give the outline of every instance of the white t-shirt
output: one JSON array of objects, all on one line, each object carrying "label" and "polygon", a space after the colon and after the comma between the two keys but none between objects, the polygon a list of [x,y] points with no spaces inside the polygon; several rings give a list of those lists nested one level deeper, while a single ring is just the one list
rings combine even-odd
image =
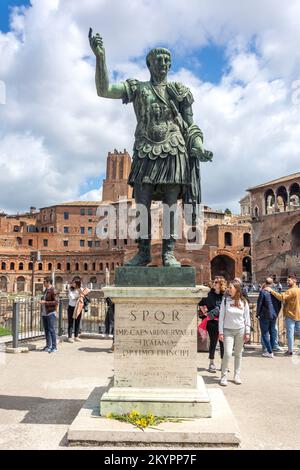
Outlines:
[{"label": "white t-shirt", "polygon": [[69,299],[69,305],[73,307],[75,307],[78,299],[80,295],[80,291],[78,289],[74,289],[74,290],[69,289],[68,293]]},{"label": "white t-shirt", "polygon": [[248,301],[240,302],[240,307],[234,307],[234,301],[231,297],[227,297],[223,298],[220,309],[219,322],[219,334],[224,334],[224,328],[229,329],[233,329],[235,330],[245,328],[245,334],[249,334],[251,325],[250,318],[250,313]]}]

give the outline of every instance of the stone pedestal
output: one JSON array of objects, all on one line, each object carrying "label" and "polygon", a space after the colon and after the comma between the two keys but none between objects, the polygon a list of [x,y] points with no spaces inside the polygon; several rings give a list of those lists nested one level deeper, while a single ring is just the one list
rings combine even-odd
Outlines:
[{"label": "stone pedestal", "polygon": [[[194,287],[117,287],[103,288],[105,297],[111,297],[115,305],[115,327],[114,378],[111,387],[101,398],[100,413],[104,416],[111,412],[121,414],[136,410],[142,413],[150,412],[158,416],[181,417],[191,418],[211,416],[211,404],[203,380],[197,373],[197,304],[202,297],[207,295],[208,289],[202,286]],[[172,268],[176,271],[182,268]]]}]

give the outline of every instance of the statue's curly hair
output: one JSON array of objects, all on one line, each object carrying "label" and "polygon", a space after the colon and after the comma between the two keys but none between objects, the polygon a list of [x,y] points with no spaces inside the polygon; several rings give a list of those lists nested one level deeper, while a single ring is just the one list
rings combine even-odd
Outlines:
[{"label": "statue's curly hair", "polygon": [[150,66],[150,64],[154,56],[155,56],[158,54],[165,54],[169,55],[171,61],[171,53],[168,49],[164,48],[155,48],[151,50],[150,50],[146,57],[146,62],[148,69]]}]

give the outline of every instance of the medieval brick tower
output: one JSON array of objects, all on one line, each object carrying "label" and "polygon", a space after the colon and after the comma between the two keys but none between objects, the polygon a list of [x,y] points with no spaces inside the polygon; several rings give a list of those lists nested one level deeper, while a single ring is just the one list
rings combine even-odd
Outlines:
[{"label": "medieval brick tower", "polygon": [[107,163],[106,178],[103,182],[103,194],[102,201],[111,201],[116,202],[121,199],[132,199],[132,188],[127,184],[127,180],[130,172],[131,164],[131,159],[129,154],[125,148],[123,152],[118,152],[115,148],[114,152],[108,152]]}]

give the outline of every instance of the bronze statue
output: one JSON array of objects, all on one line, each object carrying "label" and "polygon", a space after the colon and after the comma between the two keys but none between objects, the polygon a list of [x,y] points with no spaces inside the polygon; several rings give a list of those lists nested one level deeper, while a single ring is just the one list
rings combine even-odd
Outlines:
[{"label": "bronze statue", "polygon": [[[122,83],[110,84],[107,69],[103,41],[99,34],[94,35],[91,28],[89,34],[90,46],[96,57],[96,85],[98,96],[115,99],[122,99],[123,103],[127,104],[132,102],[137,120],[132,166],[128,181],[133,188],[136,203],[145,205],[148,212],[148,233],[138,240],[138,253],[124,265],[131,266],[145,266],[151,262],[151,219],[150,208],[152,200],[159,200],[170,207],[177,203],[177,199],[183,199],[185,204],[190,203],[194,207],[201,202],[200,169],[199,161],[212,161],[212,152],[205,150],[203,146],[203,134],[197,125],[193,121],[192,104],[194,100],[189,88],[180,83],[167,82],[167,77],[171,64],[171,54],[166,48],[156,48],[147,53],[146,62],[151,76],[150,81],[144,82],[133,79],[129,79]],[[164,266],[177,267],[181,265],[174,256],[175,238],[174,219],[171,212],[170,233],[167,238],[163,237],[162,261]]]}]

